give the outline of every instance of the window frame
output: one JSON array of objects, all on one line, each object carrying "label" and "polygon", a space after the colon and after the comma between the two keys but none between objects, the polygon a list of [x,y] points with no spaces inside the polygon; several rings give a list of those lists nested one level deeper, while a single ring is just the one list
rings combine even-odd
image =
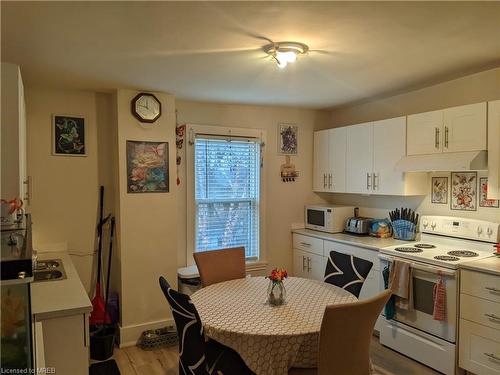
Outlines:
[{"label": "window frame", "polygon": [[[190,265],[194,264],[193,254],[195,249],[195,237],[196,233],[195,228],[196,223],[195,186],[195,181],[194,166],[195,162],[194,149],[194,139],[196,134],[201,134],[209,136],[254,138],[261,142],[261,158],[265,158],[265,130],[261,129],[203,125],[187,124],[186,129],[186,209],[186,264]],[[266,162],[260,168],[259,201],[259,252],[257,260],[247,260],[247,264],[258,264],[265,263],[266,256],[265,239],[266,234],[265,231],[265,198],[264,191]]]}]

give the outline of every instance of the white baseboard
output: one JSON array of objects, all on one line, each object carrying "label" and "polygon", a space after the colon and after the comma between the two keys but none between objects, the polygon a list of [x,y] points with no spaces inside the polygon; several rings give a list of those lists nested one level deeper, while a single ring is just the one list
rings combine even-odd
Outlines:
[{"label": "white baseboard", "polygon": [[167,326],[175,326],[174,319],[165,320],[143,323],[135,325],[123,326],[119,326],[119,347],[121,348],[136,345],[143,331],[161,328]]}]

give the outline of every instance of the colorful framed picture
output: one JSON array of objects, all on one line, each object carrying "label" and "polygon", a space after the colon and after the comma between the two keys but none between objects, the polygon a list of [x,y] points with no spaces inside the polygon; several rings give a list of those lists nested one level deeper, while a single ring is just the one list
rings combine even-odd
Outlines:
[{"label": "colorful framed picture", "polygon": [[448,204],[448,177],[432,177],[431,192],[431,203],[440,204]]},{"label": "colorful framed picture", "polygon": [[278,153],[282,155],[298,155],[298,126],[291,124],[278,124]]},{"label": "colorful framed picture", "polygon": [[168,142],[130,141],[128,140],[126,145],[127,161],[127,193],[142,193],[169,192],[169,176],[168,153]]},{"label": "colorful framed picture", "polygon": [[86,156],[86,138],[85,119],[83,116],[69,115],[52,115],[52,154],[59,156]]},{"label": "colorful framed picture", "polygon": [[452,172],[451,177],[451,210],[476,211],[477,209],[477,172]]},{"label": "colorful framed picture", "polygon": [[482,177],[481,179],[480,177],[480,182],[479,187],[480,185],[479,198],[479,207],[499,208],[499,200],[491,199],[487,199],[488,183],[488,178],[486,177]]}]

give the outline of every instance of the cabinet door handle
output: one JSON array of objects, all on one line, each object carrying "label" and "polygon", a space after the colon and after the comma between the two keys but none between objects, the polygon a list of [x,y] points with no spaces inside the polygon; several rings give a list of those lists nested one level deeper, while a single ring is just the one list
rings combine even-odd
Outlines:
[{"label": "cabinet door handle", "polygon": [[308,247],[312,246],[311,245],[310,243],[302,242],[299,243],[302,245]]},{"label": "cabinet door handle", "polygon": [[445,127],[445,137],[444,144],[445,148],[448,148],[449,142],[449,129],[446,125]]},{"label": "cabinet door handle", "polygon": [[312,271],[311,270],[311,260],[308,256],[307,258],[308,262],[307,261],[308,268],[308,272]]},{"label": "cabinet door handle", "polygon": [[378,190],[378,185],[379,185],[378,183],[379,177],[378,173],[373,173],[373,190]]},{"label": "cabinet door handle", "polygon": [[303,268],[302,266],[302,271],[306,270],[305,269],[305,258],[303,255],[302,259],[303,259],[302,264]]},{"label": "cabinet door handle", "polygon": [[367,190],[370,190],[372,186],[371,182],[371,178],[372,174],[371,173],[367,173]]},{"label": "cabinet door handle", "polygon": [[440,141],[440,129],[436,127],[435,130],[435,148],[438,149],[439,149]]},{"label": "cabinet door handle", "polygon": [[323,174],[323,183],[325,189],[327,185],[327,178],[326,174]]},{"label": "cabinet door handle", "polygon": [[500,289],[493,287],[485,287],[485,289],[491,292],[496,293],[500,293]]},{"label": "cabinet door handle", "polygon": [[500,322],[500,316],[496,316],[495,314],[489,314],[487,313],[483,315],[490,319],[494,320],[498,322]]},{"label": "cabinet door handle", "polygon": [[329,174],[328,179],[328,187],[331,188],[332,186],[332,174]]},{"label": "cabinet door handle", "polygon": [[500,357],[499,357],[492,353],[488,353],[484,352],[483,354],[489,358],[494,360],[496,361],[500,361]]}]

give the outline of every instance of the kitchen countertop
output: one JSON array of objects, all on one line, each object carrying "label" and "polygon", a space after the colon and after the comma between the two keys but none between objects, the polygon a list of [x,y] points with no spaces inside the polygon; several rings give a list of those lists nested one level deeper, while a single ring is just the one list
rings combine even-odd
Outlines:
[{"label": "kitchen countertop", "polygon": [[379,238],[368,236],[362,236],[344,233],[329,233],[316,231],[308,229],[295,229],[291,232],[303,235],[319,238],[325,240],[333,241],[362,247],[377,251],[386,247],[398,245],[408,245],[408,241],[403,241],[390,238]]},{"label": "kitchen countertop", "polygon": [[500,277],[500,257],[494,255],[493,257],[481,259],[479,260],[461,263],[458,268],[477,271],[492,274]]},{"label": "kitchen countertop", "polygon": [[51,318],[65,316],[87,313],[92,310],[91,302],[81,282],[77,272],[68,253],[50,252],[38,253],[38,260],[61,259],[66,275],[66,279],[40,282],[33,282],[31,285],[31,292],[32,312],[35,316],[35,320],[39,321]]}]

